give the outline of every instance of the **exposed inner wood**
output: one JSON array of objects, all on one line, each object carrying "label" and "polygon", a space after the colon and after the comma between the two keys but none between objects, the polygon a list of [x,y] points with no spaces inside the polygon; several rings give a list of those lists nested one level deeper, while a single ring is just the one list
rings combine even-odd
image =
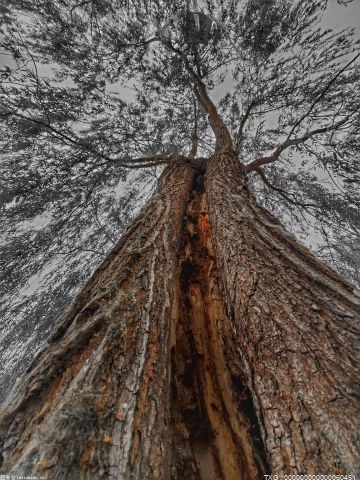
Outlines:
[{"label": "exposed inner wood", "polygon": [[148,207],[114,248],[77,296],[19,386],[0,413],[0,474],[36,476],[52,480],[139,479],[160,480],[238,480],[263,478],[263,474],[359,473],[359,355],[358,344],[360,305],[347,282],[323,265],[284,231],[278,221],[260,207],[247,190],[241,165],[233,154],[221,152],[208,160],[206,167],[206,195],[200,162],[174,162],[163,172],[157,191]]},{"label": "exposed inner wood", "polygon": [[180,255],[178,309],[176,313],[176,329],[173,333],[172,362],[172,415],[174,442],[174,458],[172,472],[172,479],[234,480],[263,478],[263,474],[268,472],[260,433],[250,395],[244,384],[242,370],[234,346],[228,342],[232,337],[231,324],[225,312],[219,287],[211,237],[211,226],[209,221],[207,201],[203,186],[203,176],[201,172],[195,177],[194,186],[186,212],[184,224],[182,251]]}]

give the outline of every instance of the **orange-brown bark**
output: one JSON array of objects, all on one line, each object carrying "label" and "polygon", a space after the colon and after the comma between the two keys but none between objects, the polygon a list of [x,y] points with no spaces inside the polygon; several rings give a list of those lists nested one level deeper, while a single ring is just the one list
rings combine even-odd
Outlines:
[{"label": "orange-brown bark", "polygon": [[190,165],[181,161],[171,165],[163,174],[157,191],[148,208],[109,255],[75,300],[50,339],[49,344],[36,360],[21,386],[2,411],[0,425],[1,472],[17,475],[33,475],[62,480],[137,478],[169,478],[171,452],[168,446],[170,415],[170,324],[178,264],[178,253],[185,209],[191,188],[194,171]]},{"label": "orange-brown bark", "polygon": [[[191,199],[187,207],[180,266],[179,305],[176,318],[172,355],[173,394],[172,413],[174,433],[174,452],[173,479],[187,478],[197,480],[239,480],[263,478],[261,472],[266,472],[264,450],[258,431],[247,416],[249,412],[242,408],[250,400],[248,391],[241,380],[242,373],[236,359],[235,349],[231,342],[232,335],[230,322],[225,313],[219,288],[213,250],[206,195],[198,185],[198,190],[193,190]],[[201,173],[196,181],[201,184]]]},{"label": "orange-brown bark", "polygon": [[[18,390],[3,409],[0,416],[0,473],[19,475],[36,475],[55,480],[95,479],[152,480],[257,480],[264,474],[359,473],[359,382],[357,341],[359,337],[359,299],[353,295],[350,284],[316,259],[283,230],[279,222],[258,205],[247,189],[243,169],[234,154],[223,144],[207,164],[181,160],[172,163],[164,172],[157,191],[148,208],[109,255],[74,301]],[[204,185],[202,168],[206,169]]]}]

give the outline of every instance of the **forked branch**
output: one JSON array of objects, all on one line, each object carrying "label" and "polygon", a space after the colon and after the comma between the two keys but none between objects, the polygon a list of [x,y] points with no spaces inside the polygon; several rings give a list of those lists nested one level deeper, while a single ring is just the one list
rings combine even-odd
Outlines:
[{"label": "forked branch", "polygon": [[110,163],[116,163],[118,166],[130,169],[148,168],[160,165],[167,164],[174,159],[179,157],[179,154],[169,153],[168,152],[153,156],[148,157],[131,158],[127,160],[121,160],[117,158],[112,158],[99,152],[92,146],[84,142],[80,139],[75,139],[55,128],[44,121],[30,117],[14,111],[8,111],[4,113],[0,113],[0,117],[5,117],[14,116],[41,126],[45,128],[66,144],[85,151]]},{"label": "forked branch", "polygon": [[310,131],[306,133],[301,137],[290,140],[289,138],[281,145],[275,149],[273,153],[269,156],[259,158],[247,165],[245,170],[247,174],[257,170],[259,167],[270,164],[274,163],[280,156],[282,152],[291,147],[303,143],[312,137],[321,134],[337,129],[343,125],[349,120],[349,115],[347,117],[333,124]]},{"label": "forked branch", "polygon": [[197,74],[193,72],[194,86],[194,91],[197,98],[204,109],[208,116],[209,123],[214,133],[216,140],[216,150],[225,149],[231,149],[232,145],[232,141],[231,136],[223,120],[219,114],[216,107],[210,98],[207,92],[206,87],[204,83]]},{"label": "forked branch", "polygon": [[296,139],[290,140],[290,138],[298,127],[311,112],[317,104],[324,96],[331,86],[342,73],[353,63],[360,57],[360,53],[359,53],[342,68],[336,74],[325,87],[303,116],[293,126],[284,143],[275,150],[272,155],[258,159],[250,163],[246,168],[246,173],[250,173],[260,166],[270,164],[275,162],[283,151],[292,146],[295,146],[304,142],[313,136],[333,130],[338,128],[347,122],[352,113],[344,119],[334,124],[307,132],[305,135]]},{"label": "forked branch", "polygon": [[209,123],[214,133],[216,141],[216,150],[225,149],[232,149],[232,141],[231,136],[223,120],[219,114],[215,105],[209,96],[204,82],[191,66],[185,54],[180,50],[172,45],[170,41],[163,41],[164,45],[168,47],[172,51],[181,57],[184,63],[185,68],[191,76],[194,83],[194,93],[199,102],[208,116]]},{"label": "forked branch", "polygon": [[322,91],[320,94],[312,104],[308,110],[297,122],[293,127],[290,132],[287,139],[288,140],[292,135],[296,129],[308,115],[309,115],[316,105],[324,96],[331,86],[335,81],[350,65],[356,61],[356,60],[360,55],[360,53],[359,53],[341,69],[338,72],[330,81]]}]

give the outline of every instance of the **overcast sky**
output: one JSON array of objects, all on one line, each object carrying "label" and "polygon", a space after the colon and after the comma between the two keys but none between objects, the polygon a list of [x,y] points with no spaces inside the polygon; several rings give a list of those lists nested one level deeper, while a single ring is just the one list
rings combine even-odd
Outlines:
[{"label": "overcast sky", "polygon": [[357,34],[360,38],[360,0],[353,0],[353,2],[347,6],[343,6],[338,4],[336,0],[329,0],[327,9],[324,16],[324,24],[333,27],[340,27],[342,28],[347,26],[357,28]]}]

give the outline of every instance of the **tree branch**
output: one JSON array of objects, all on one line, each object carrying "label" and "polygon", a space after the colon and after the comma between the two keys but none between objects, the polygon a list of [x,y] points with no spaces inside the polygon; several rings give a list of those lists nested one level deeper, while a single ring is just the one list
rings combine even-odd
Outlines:
[{"label": "tree branch", "polygon": [[232,149],[232,141],[231,136],[224,122],[219,114],[215,105],[210,98],[207,92],[206,86],[198,74],[193,69],[190,65],[188,60],[182,51],[173,46],[170,41],[163,41],[162,43],[182,58],[186,69],[191,76],[194,82],[194,92],[196,97],[206,113],[208,114],[209,123],[214,133],[216,141],[216,150],[225,149]]},{"label": "tree branch", "polygon": [[237,154],[239,154],[240,148],[241,143],[243,139],[243,133],[245,125],[251,113],[252,109],[256,106],[256,102],[252,101],[248,106],[246,111],[245,114],[241,120],[238,132],[235,141],[235,150]]},{"label": "tree branch", "polygon": [[61,139],[66,141],[79,148],[90,152],[94,154],[99,157],[111,162],[115,162],[116,160],[109,157],[98,152],[94,150],[91,146],[82,144],[79,140],[75,140],[67,135],[61,132],[49,124],[42,121],[22,114],[14,111],[9,111],[11,112],[1,113],[0,116],[14,116],[34,123],[42,126],[56,135],[58,135]]},{"label": "tree branch", "polygon": [[282,189],[273,185],[268,179],[265,174],[263,170],[259,167],[257,167],[254,171],[259,175],[267,187],[279,193],[281,196],[294,205],[304,207],[302,208],[311,207],[317,207],[317,205],[315,204],[302,203],[298,201],[291,198],[290,199],[289,193]]},{"label": "tree branch", "polygon": [[316,105],[318,103],[338,77],[360,56],[360,52],[349,62],[341,69],[339,71],[331,80],[313,103],[308,110],[299,120],[293,127],[290,132],[287,138],[287,140],[291,137],[295,130],[310,113]]},{"label": "tree branch", "polygon": [[80,149],[87,151],[92,154],[107,161],[108,162],[115,163],[119,166],[130,169],[146,168],[168,163],[173,159],[181,157],[177,154],[171,153],[166,153],[150,157],[142,157],[119,162],[119,159],[109,157],[97,151],[91,146],[81,143],[81,140],[76,140],[61,132],[52,126],[40,120],[35,119],[16,112],[10,112],[0,113],[0,116],[15,116],[42,126],[54,133],[55,135],[59,136],[61,140],[68,142]]},{"label": "tree branch", "polygon": [[[129,168],[140,168],[139,164],[144,165],[150,167],[162,164],[167,164],[174,160],[187,158],[174,152],[165,152],[158,155],[147,157],[142,157],[134,158],[130,159],[126,165]],[[133,163],[137,164],[137,165],[132,166]]]},{"label": "tree branch", "polygon": [[17,32],[18,35],[21,41],[23,46],[27,52],[30,57],[34,67],[34,73],[36,81],[36,94],[41,104],[47,119],[47,120],[50,125],[50,120],[46,106],[43,101],[41,92],[41,88],[39,75],[37,66],[34,57],[24,41],[22,36],[20,32]]},{"label": "tree branch", "polygon": [[192,136],[192,143],[190,155],[190,158],[194,159],[197,153],[198,145],[197,125],[197,111],[196,100],[194,97],[194,130]]},{"label": "tree branch", "polygon": [[272,155],[258,159],[250,163],[246,168],[246,173],[250,173],[260,166],[273,163],[277,160],[282,152],[286,149],[290,147],[304,142],[308,139],[315,135],[328,132],[329,131],[334,130],[344,124],[348,120],[349,116],[333,125],[316,129],[307,133],[298,139],[290,140],[290,138],[296,129],[309,114],[339,76],[360,56],[359,52],[353,59],[349,62],[333,77],[307,111],[295,124],[288,135],[286,141],[275,150]]},{"label": "tree branch", "polygon": [[284,143],[275,149],[272,155],[260,158],[255,160],[246,166],[245,169],[246,175],[254,171],[261,166],[271,164],[275,162],[280,156],[282,152],[291,147],[303,143],[307,140],[316,135],[328,132],[336,129],[345,124],[348,121],[349,117],[348,115],[347,117],[334,124],[324,127],[313,130],[306,133],[301,137],[291,140],[287,139]]},{"label": "tree branch", "polygon": [[207,93],[206,87],[202,80],[193,72],[193,77],[195,84],[194,88],[195,94],[200,103],[204,109],[208,116],[209,123],[214,133],[216,140],[216,150],[225,149],[232,149],[232,141],[231,136],[226,126],[218,112],[217,109]]},{"label": "tree branch", "polygon": [[165,165],[169,163],[171,159],[167,158],[163,158],[165,159],[160,159],[157,161],[152,161],[154,162],[148,161],[144,163],[139,163],[135,165],[127,164],[125,166],[126,168],[133,169],[148,168],[157,166],[161,165]]}]

